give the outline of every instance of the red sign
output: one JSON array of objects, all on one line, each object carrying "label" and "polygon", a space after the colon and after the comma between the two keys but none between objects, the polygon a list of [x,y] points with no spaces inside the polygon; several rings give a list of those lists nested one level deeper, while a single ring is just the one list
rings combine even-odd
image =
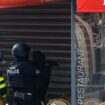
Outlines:
[{"label": "red sign", "polygon": [[77,12],[105,12],[105,0],[77,0]]},{"label": "red sign", "polygon": [[0,0],[0,8],[10,8],[15,7],[28,6],[37,5],[50,2],[54,2],[63,1],[61,0]]}]

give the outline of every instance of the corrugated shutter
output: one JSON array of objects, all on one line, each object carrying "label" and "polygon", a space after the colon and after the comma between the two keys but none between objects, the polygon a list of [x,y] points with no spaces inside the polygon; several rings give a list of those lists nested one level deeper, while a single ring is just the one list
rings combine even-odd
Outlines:
[{"label": "corrugated shutter", "polygon": [[25,42],[29,44],[33,49],[38,50],[36,49],[41,50],[46,54],[47,58],[55,60],[60,64],[60,67],[58,68],[53,68],[51,78],[51,80],[48,91],[48,97],[58,97],[64,94],[65,92],[70,91],[70,1],[67,1],[63,2],[48,4],[40,6],[32,7],[17,8],[11,9],[0,9],[0,50],[4,52],[7,62],[7,64],[1,67],[5,75],[7,66],[13,59],[13,57],[11,55],[11,49],[14,43],[19,42]]}]

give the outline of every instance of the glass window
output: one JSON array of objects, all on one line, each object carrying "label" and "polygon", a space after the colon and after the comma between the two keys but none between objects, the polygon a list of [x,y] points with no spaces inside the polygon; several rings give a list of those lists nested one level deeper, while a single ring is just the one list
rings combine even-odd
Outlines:
[{"label": "glass window", "polygon": [[101,103],[105,101],[105,13],[81,13],[83,14],[79,14],[75,15],[75,25],[76,43],[76,81],[76,97],[78,105],[99,105],[99,103]]}]

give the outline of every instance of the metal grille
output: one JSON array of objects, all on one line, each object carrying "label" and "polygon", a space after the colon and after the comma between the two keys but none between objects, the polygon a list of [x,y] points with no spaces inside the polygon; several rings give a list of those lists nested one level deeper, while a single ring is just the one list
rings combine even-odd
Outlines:
[{"label": "metal grille", "polygon": [[49,98],[58,97],[64,94],[65,92],[70,91],[70,1],[66,1],[64,2],[54,3],[48,4],[32,7],[15,8],[11,9],[0,9],[0,50],[4,52],[5,53],[5,57],[7,61],[7,64],[3,66],[1,66],[1,70],[2,69],[4,74],[6,74],[6,69],[8,64],[14,59],[11,55],[11,49],[14,43],[19,42],[23,42],[27,43],[35,50],[42,50],[42,52],[44,52],[48,59],[52,59],[57,61],[60,65],[60,67],[58,68],[53,68],[51,78],[51,80],[48,91],[48,96]]}]

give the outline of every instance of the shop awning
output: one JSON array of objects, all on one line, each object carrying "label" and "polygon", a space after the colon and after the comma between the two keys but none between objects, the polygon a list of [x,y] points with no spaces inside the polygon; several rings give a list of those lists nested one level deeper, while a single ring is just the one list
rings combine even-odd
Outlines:
[{"label": "shop awning", "polygon": [[17,7],[30,6],[38,5],[47,3],[51,2],[55,2],[64,1],[62,0],[0,0],[0,8],[10,8]]},{"label": "shop awning", "polygon": [[77,0],[77,12],[105,12],[105,0]]}]

